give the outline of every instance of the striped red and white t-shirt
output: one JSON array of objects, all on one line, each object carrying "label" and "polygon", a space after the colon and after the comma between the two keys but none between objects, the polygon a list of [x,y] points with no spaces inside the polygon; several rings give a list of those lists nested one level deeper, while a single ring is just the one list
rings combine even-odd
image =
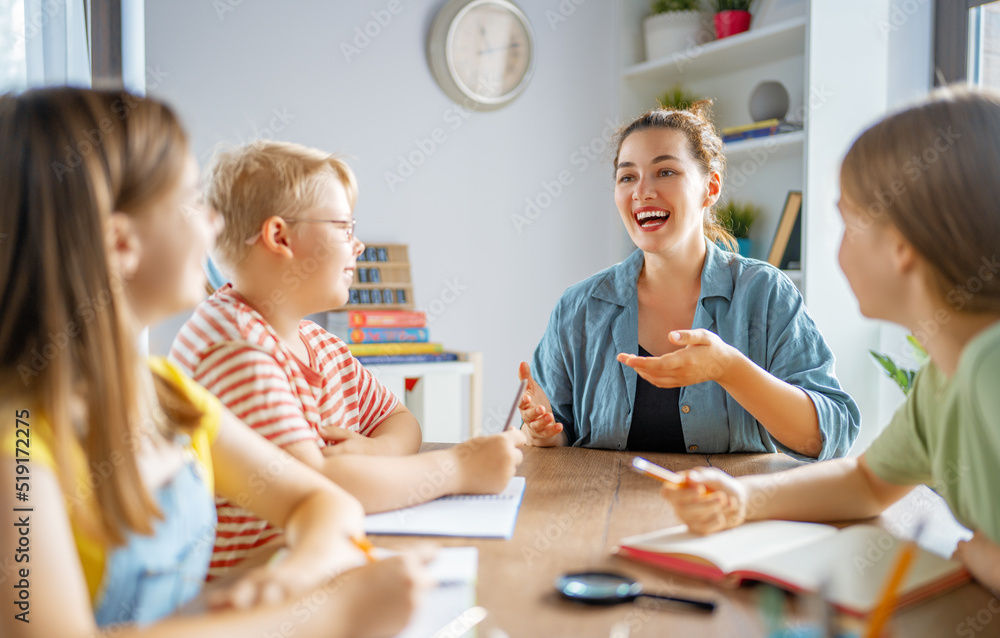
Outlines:
[{"label": "striped red and white t-shirt", "polygon": [[[173,342],[170,359],[195,380],[212,392],[239,418],[273,443],[282,447],[301,441],[312,441],[319,447],[326,446],[318,428],[331,425],[342,427],[369,436],[397,405],[397,398],[355,360],[343,341],[312,322],[303,320],[298,330],[309,353],[309,363],[301,362],[278,337],[271,326],[228,284],[200,304]],[[271,540],[281,532],[237,505],[221,498],[217,500],[218,526],[208,578],[218,577],[242,560],[250,550]]]}]

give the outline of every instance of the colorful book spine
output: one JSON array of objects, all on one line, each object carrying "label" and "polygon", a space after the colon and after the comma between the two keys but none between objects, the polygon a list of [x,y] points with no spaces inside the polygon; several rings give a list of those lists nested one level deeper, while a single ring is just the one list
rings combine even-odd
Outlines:
[{"label": "colorful book spine", "polygon": [[765,137],[777,134],[779,130],[778,124],[774,126],[766,128],[749,130],[723,136],[723,142],[728,143],[741,140],[761,137]]},{"label": "colorful book spine", "polygon": [[374,343],[402,343],[427,342],[429,338],[429,332],[427,328],[377,328],[366,327],[362,328],[352,328],[349,333],[349,343],[355,344]]},{"label": "colorful book spine", "polygon": [[426,313],[418,311],[349,311],[348,316],[348,325],[352,328],[362,327],[377,328],[426,328]]},{"label": "colorful book spine", "polygon": [[349,344],[348,347],[353,356],[374,356],[420,354],[433,354],[443,352],[443,344],[436,342],[428,343],[386,343],[378,344],[374,343],[362,344]]},{"label": "colorful book spine", "polygon": [[414,363],[435,362],[453,361],[457,360],[457,354],[453,353],[431,353],[427,354],[386,355],[380,356],[356,356],[357,361],[364,365]]},{"label": "colorful book spine", "polygon": [[778,119],[769,119],[742,125],[723,128],[720,132],[722,136],[727,136],[753,130],[762,129],[767,129],[777,126],[782,122]]}]

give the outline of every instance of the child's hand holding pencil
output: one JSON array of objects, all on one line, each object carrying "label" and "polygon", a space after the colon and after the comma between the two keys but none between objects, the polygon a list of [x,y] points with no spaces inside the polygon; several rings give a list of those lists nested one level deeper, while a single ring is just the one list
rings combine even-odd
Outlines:
[{"label": "child's hand holding pencil", "polygon": [[662,482],[661,495],[671,504],[680,520],[686,524],[691,532],[698,534],[707,534],[738,526],[746,521],[747,493],[746,488],[730,475],[714,468],[699,468],[677,473],[658,466],[640,457],[635,457],[632,464],[635,469]]}]

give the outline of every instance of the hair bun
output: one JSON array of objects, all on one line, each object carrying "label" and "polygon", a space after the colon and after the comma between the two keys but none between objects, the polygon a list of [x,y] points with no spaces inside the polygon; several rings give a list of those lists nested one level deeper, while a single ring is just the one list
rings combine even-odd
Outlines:
[{"label": "hair bun", "polygon": [[690,105],[686,110],[705,122],[711,122],[712,118],[712,110],[713,100],[710,98],[706,98],[698,100]]}]

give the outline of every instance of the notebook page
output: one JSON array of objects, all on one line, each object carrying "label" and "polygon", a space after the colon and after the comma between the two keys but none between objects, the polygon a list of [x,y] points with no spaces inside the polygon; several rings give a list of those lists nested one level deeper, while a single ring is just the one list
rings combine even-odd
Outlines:
[{"label": "notebook page", "polygon": [[409,624],[396,638],[425,638],[433,635],[475,605],[478,567],[478,550],[474,547],[461,547],[457,548],[442,548],[426,568],[432,577],[439,585],[424,593],[419,606]]},{"label": "notebook page", "polygon": [[836,534],[836,528],[822,524],[782,521],[758,521],[705,536],[689,533],[686,526],[673,527],[643,535],[622,539],[621,545],[663,554],[687,554],[706,558],[722,570],[727,573],[761,562],[774,555]]},{"label": "notebook page", "polygon": [[444,497],[409,508],[375,514],[366,516],[365,525],[366,532],[371,534],[424,535],[500,538],[510,539],[513,534],[517,516],[525,488],[525,478],[513,477],[503,492],[495,495],[463,495]]}]

